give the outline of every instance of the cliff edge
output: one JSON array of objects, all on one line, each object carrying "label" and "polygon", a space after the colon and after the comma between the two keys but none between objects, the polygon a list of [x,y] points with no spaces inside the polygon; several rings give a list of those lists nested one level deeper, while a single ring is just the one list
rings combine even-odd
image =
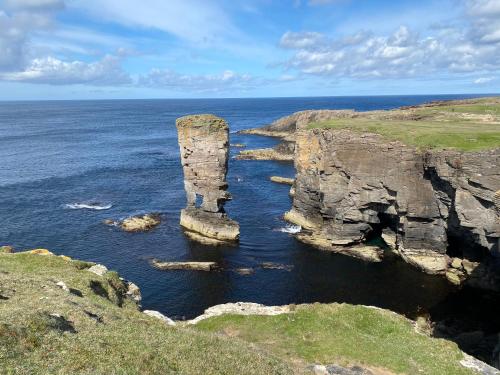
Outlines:
[{"label": "cliff edge", "polygon": [[499,374],[495,369],[461,352],[453,342],[429,337],[414,322],[389,311],[369,307],[340,304],[269,307],[248,303],[220,305],[208,309],[203,316],[188,322],[174,322],[155,311],[140,311],[137,304],[138,291],[104,266],[75,260],[40,249],[21,253],[0,253],[0,372],[10,374],[265,374],[332,374],[336,373],[378,375],[425,373],[430,375],[451,374]]}]

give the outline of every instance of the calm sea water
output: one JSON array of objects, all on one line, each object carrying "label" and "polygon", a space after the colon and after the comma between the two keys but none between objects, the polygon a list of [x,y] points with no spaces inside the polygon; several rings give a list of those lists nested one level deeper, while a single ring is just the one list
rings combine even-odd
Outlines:
[{"label": "calm sea water", "polygon": [[[139,285],[142,291],[144,308],[157,310],[176,318],[196,316],[209,306],[232,301],[250,301],[268,304],[281,304],[311,302],[345,302],[380,306],[413,316],[421,310],[430,310],[442,315],[452,311],[472,315],[492,311],[487,301],[478,300],[471,304],[457,304],[464,292],[455,290],[442,279],[426,275],[397,259],[373,265],[345,256],[321,252],[300,243],[287,233],[279,231],[287,226],[280,217],[291,205],[287,186],[269,182],[270,175],[293,177],[294,171],[292,163],[265,161],[230,161],[228,179],[234,200],[226,205],[227,212],[241,224],[241,241],[238,246],[214,248],[190,242],[179,228],[179,212],[185,203],[175,124],[176,117],[194,113],[214,113],[230,121],[231,143],[244,143],[249,148],[273,146],[277,141],[269,138],[235,134],[238,130],[265,125],[282,116],[304,109],[353,108],[359,110],[385,109],[454,97],[405,96],[401,97],[350,97],[271,99],[199,100],[66,101],[56,102],[0,102],[0,244],[11,244],[17,249],[44,248],[76,258],[103,263]],[[104,219],[118,219],[145,212],[161,212],[164,220],[158,228],[148,233],[130,234],[102,224]],[[160,271],[152,268],[149,263],[150,258],[172,261],[191,260],[217,262],[224,267],[220,272]],[[273,262],[291,266],[291,270],[273,270],[258,268],[262,262]],[[78,205],[99,202],[103,210],[78,209]],[[253,275],[239,275],[235,268],[256,268]],[[474,292],[468,299],[479,298]]]}]

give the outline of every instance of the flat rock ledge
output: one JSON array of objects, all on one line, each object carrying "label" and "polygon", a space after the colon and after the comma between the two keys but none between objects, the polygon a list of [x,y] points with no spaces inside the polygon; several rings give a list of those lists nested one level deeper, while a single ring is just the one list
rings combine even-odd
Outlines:
[{"label": "flat rock ledge", "polygon": [[275,149],[271,148],[265,148],[263,149],[245,150],[240,152],[235,158],[237,160],[266,160],[287,161],[294,161],[294,155],[280,152]]},{"label": "flat rock ledge", "polygon": [[151,262],[151,265],[155,268],[162,270],[189,270],[210,271],[214,270],[218,267],[216,262],[163,262],[154,258]]},{"label": "flat rock ledge", "polygon": [[293,178],[289,178],[277,176],[271,176],[270,179],[271,181],[276,183],[289,185],[293,185],[295,180]]},{"label": "flat rock ledge", "polygon": [[185,230],[186,235],[190,238],[199,242],[211,245],[221,245],[233,242],[238,241],[240,233],[239,224],[222,213],[215,213],[203,211],[202,209],[196,208],[186,208],[181,211],[180,224]]},{"label": "flat rock ledge", "polygon": [[189,324],[196,324],[205,319],[226,314],[241,315],[277,315],[289,313],[291,312],[290,306],[266,306],[261,304],[245,302],[238,302],[234,303],[228,303],[214,306],[205,310],[204,314],[186,322]]}]

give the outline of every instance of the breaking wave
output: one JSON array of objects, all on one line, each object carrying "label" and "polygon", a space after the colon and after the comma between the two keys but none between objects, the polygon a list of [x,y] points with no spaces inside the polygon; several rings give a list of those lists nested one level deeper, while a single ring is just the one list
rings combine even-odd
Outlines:
[{"label": "breaking wave", "polygon": [[280,228],[277,229],[277,231],[287,233],[294,234],[298,233],[302,230],[301,226],[295,225],[287,225],[287,226]]},{"label": "breaking wave", "polygon": [[83,202],[81,203],[73,203],[67,204],[66,203],[65,208],[77,210],[78,209],[99,210],[106,210],[111,208],[113,204],[105,204],[98,202]]}]

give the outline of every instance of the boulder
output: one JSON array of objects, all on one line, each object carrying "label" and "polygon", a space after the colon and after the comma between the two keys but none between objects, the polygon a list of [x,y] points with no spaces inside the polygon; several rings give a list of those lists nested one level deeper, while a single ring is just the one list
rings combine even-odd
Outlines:
[{"label": "boulder", "polygon": [[143,232],[151,230],[157,226],[161,223],[161,219],[160,215],[156,214],[146,214],[144,215],[134,216],[123,220],[120,225],[121,229],[127,232]]}]

